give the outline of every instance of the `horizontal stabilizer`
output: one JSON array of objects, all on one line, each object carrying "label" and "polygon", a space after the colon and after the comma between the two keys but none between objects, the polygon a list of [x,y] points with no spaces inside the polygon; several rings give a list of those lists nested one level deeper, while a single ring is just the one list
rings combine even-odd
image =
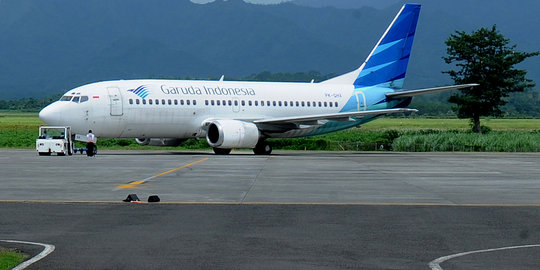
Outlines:
[{"label": "horizontal stabilizer", "polygon": [[255,124],[269,124],[292,123],[301,123],[309,121],[326,120],[336,120],[341,121],[346,118],[350,117],[354,117],[361,118],[368,115],[381,115],[397,113],[416,112],[418,111],[416,109],[404,108],[395,108],[391,109],[372,110],[364,111],[360,111],[339,113],[327,114],[311,115],[303,116],[287,117],[277,118],[263,119],[254,121]]},{"label": "horizontal stabilizer", "polygon": [[478,86],[480,84],[471,83],[473,84],[468,84],[456,85],[440,87],[413,90],[409,90],[399,91],[388,93],[386,95],[387,98],[396,99],[415,96],[424,94],[440,92],[453,90],[465,88],[470,87]]}]

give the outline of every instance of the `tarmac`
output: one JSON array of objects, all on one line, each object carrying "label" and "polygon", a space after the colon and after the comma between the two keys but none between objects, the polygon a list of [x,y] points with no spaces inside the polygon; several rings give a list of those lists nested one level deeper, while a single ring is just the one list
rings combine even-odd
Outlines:
[{"label": "tarmac", "polygon": [[[540,191],[540,154],[522,153],[478,153],[300,152],[276,151],[272,156],[254,156],[250,152],[236,151],[228,156],[217,156],[207,152],[163,151],[103,151],[91,158],[84,155],[39,157],[33,150],[1,150],[0,158],[0,240],[20,240],[55,245],[55,251],[26,269],[357,269],[531,269],[540,265]],[[29,245],[0,242],[0,246],[18,248],[33,254],[41,249]],[[143,203],[122,203],[128,194],[137,194]],[[149,195],[159,195],[161,203],[145,203]]]}]

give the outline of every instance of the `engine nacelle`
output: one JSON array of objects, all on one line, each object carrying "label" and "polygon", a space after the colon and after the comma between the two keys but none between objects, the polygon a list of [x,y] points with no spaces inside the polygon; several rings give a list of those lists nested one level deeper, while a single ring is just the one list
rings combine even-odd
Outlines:
[{"label": "engine nacelle", "polygon": [[235,120],[213,120],[208,126],[206,138],[210,146],[217,148],[224,148],[228,149],[235,148],[254,148],[259,140],[260,134],[256,125],[252,123]]},{"label": "engine nacelle", "polygon": [[173,138],[135,138],[136,142],[141,145],[156,146],[179,146],[183,141],[184,143],[185,139]]}]

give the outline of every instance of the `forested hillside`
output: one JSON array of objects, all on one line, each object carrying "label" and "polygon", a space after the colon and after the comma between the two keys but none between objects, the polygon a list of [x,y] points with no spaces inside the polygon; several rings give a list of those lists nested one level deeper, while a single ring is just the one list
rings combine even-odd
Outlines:
[{"label": "forested hillside", "polygon": [[[323,74],[338,74],[347,72],[359,66],[397,12],[403,1],[385,1],[379,7],[347,6],[347,0],[327,3],[342,3],[337,8],[326,5],[307,6],[300,1],[276,5],[253,5],[239,0],[219,1],[202,5],[185,0],[0,0],[0,88],[3,100],[33,97],[49,97],[80,85],[99,80],[159,77],[219,77],[222,73],[229,77],[245,77],[265,71],[294,73],[315,70]],[[464,1],[419,0],[423,6],[406,83],[407,88],[428,87],[452,83],[441,71],[449,68],[441,58],[445,53],[444,40],[456,29],[467,31],[494,24],[522,50],[528,51],[539,50],[540,38],[537,12],[540,8],[540,2],[535,0],[516,0],[510,6],[506,0],[483,1],[477,0]],[[540,83],[540,56],[526,61],[522,68],[528,69],[530,78]]]}]

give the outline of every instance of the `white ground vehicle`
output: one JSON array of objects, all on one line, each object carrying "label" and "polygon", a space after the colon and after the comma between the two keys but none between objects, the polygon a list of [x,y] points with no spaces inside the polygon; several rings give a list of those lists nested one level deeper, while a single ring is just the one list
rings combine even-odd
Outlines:
[{"label": "white ground vehicle", "polygon": [[36,141],[36,149],[39,155],[51,155],[51,153],[55,153],[60,156],[68,155],[72,155],[74,147],[72,137],[71,131],[71,127],[67,126],[41,126],[39,129],[39,137]]}]

